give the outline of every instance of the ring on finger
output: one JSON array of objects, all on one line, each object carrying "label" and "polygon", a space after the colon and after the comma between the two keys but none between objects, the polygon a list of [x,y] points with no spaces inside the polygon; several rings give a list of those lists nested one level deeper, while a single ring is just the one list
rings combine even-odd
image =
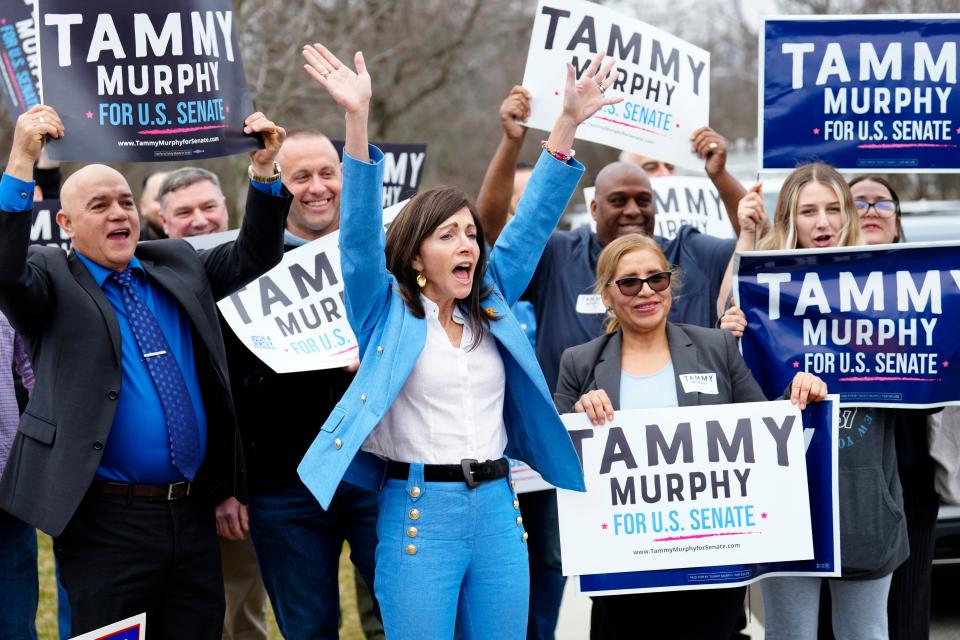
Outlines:
[{"label": "ring on finger", "polygon": [[45,117],[41,115],[40,117],[39,115],[39,124],[41,124],[41,125],[45,124]]},{"label": "ring on finger", "polygon": [[718,146],[719,146],[717,142],[710,142],[708,145],[708,149],[710,150],[714,150],[718,148]]},{"label": "ring on finger", "polygon": [[599,90],[602,95],[605,92],[606,88],[603,83],[598,81],[597,84]]}]

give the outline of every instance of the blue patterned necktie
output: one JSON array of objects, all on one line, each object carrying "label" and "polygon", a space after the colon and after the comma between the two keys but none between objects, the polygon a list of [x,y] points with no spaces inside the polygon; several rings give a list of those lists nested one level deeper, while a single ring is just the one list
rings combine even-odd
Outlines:
[{"label": "blue patterned necktie", "polygon": [[172,463],[188,480],[193,480],[200,463],[199,430],[195,410],[180,368],[168,345],[157,319],[132,286],[133,269],[129,267],[121,272],[113,272],[110,277],[118,285],[131,329],[156,388],[162,407],[168,432]]}]

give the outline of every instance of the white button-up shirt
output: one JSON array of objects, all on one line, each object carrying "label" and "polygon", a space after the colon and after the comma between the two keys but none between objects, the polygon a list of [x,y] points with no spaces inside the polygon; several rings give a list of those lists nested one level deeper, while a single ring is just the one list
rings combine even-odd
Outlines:
[{"label": "white button-up shirt", "polygon": [[421,294],[426,317],[427,331],[425,346],[405,384],[381,421],[368,437],[361,448],[389,460],[434,464],[457,464],[466,457],[481,461],[502,458],[507,442],[503,413],[505,376],[502,359],[492,336],[488,333],[474,350],[468,350],[473,341],[474,329],[455,305],[453,319],[464,326],[461,347],[453,346],[439,320],[439,307]]}]

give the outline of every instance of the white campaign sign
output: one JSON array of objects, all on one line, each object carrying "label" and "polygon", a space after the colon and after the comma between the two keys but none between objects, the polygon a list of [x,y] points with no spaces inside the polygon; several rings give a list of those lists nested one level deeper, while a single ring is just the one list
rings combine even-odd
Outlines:
[{"label": "white campaign sign", "polygon": [[[655,225],[655,235],[664,237],[669,240],[675,238],[681,226],[687,225],[692,226],[702,233],[720,238],[735,238],[735,233],[727,215],[726,210],[717,190],[709,178],[668,176],[651,178],[651,185],[654,191],[656,204]],[[591,186],[583,188],[584,198],[589,212],[595,195],[595,187]]]},{"label": "white campaign sign", "polygon": [[562,417],[582,457],[587,493],[558,490],[563,575],[577,575],[813,559],[813,549],[802,420],[798,408],[787,401],[778,401],[617,412],[613,422],[594,428],[584,414],[567,414]]},{"label": "white campaign sign", "polygon": [[624,102],[606,107],[578,127],[577,138],[634,152],[693,169],[702,168],[703,163],[690,149],[690,134],[709,121],[710,58],[709,53],[669,33],[603,6],[581,0],[539,0],[522,85],[534,94],[527,126],[549,131],[561,110],[567,62],[573,65],[578,77],[599,50],[616,59],[618,73],[605,95],[624,98]]},{"label": "white campaign sign", "polygon": [[[342,367],[350,364],[359,357],[356,338],[348,323],[343,297],[343,286],[338,243],[340,232],[334,232],[288,252],[276,267],[218,303],[221,314],[242,343],[277,373],[297,372]],[[405,205],[405,200],[383,210],[384,225],[388,225]]]}]

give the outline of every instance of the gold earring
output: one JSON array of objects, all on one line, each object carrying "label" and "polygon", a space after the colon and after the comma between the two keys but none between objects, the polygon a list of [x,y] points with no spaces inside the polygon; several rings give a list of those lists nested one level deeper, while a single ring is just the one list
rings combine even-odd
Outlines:
[{"label": "gold earring", "polygon": [[424,288],[427,283],[427,280],[423,273],[418,273],[416,277],[416,282],[417,284],[421,289]]}]

